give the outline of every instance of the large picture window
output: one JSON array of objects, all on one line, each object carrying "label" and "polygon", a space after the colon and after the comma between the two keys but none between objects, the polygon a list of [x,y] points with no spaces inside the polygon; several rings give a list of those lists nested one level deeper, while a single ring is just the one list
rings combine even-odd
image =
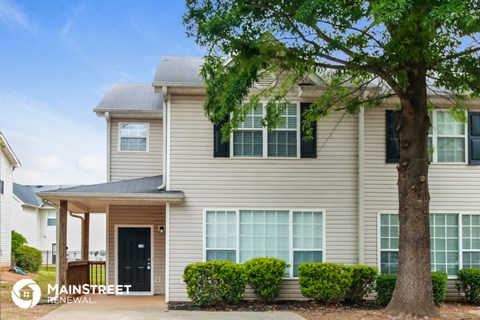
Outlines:
[{"label": "large picture window", "polygon": [[298,276],[298,266],[304,262],[324,262],[324,211],[268,210],[206,210],[205,215],[205,260],[227,260],[242,263],[256,257],[272,257],[284,260],[293,267],[286,271],[288,276]]},{"label": "large picture window", "polygon": [[119,151],[130,151],[143,152],[147,151],[148,147],[148,134],[149,128],[148,124],[144,123],[119,123],[119,134],[120,138],[119,145]]},{"label": "large picture window", "polygon": [[[462,268],[480,267],[480,214],[435,213],[430,215],[431,257],[431,265],[432,271],[440,271],[445,272],[450,276],[455,276],[458,270]],[[398,264],[398,214],[381,214],[379,220],[379,265],[381,273],[396,273]]]},{"label": "large picture window", "polygon": [[233,133],[233,157],[299,157],[299,140],[300,136],[299,131],[299,113],[299,104],[281,104],[276,106],[281,118],[281,122],[276,129],[269,131],[263,127],[261,121],[265,112],[265,108],[263,104],[259,104],[256,108],[249,110],[244,121],[240,126],[238,130]]}]

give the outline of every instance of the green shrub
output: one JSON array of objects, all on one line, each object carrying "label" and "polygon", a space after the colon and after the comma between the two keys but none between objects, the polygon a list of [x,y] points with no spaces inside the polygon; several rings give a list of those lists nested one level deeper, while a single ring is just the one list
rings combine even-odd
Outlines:
[{"label": "green shrub", "polygon": [[382,274],[377,277],[376,281],[375,290],[377,293],[377,297],[376,304],[383,306],[388,305],[392,297],[396,282],[397,274]]},{"label": "green shrub", "polygon": [[457,288],[459,292],[463,292],[465,300],[469,303],[476,304],[480,304],[480,268],[473,268],[467,269],[462,269],[457,272],[458,279],[459,283],[457,284]]},{"label": "green shrub", "polygon": [[254,258],[244,263],[247,282],[254,290],[257,298],[263,302],[272,302],[278,297],[280,290],[280,283],[285,275],[285,269],[290,266],[285,261],[274,258]]},{"label": "green shrub", "polygon": [[237,303],[242,300],[246,284],[244,270],[243,266],[229,261],[212,261],[201,263],[194,263],[186,266],[183,277],[187,285],[187,292],[189,297],[195,305],[203,307],[215,305],[220,302],[231,304]]},{"label": "green shrub", "polygon": [[439,305],[439,304],[444,302],[445,301],[446,293],[446,289],[447,281],[448,277],[446,273],[442,272],[432,272],[432,279],[433,293],[435,304]]},{"label": "green shrub", "polygon": [[325,303],[337,303],[344,300],[352,285],[353,279],[353,269],[342,264],[326,263],[304,263],[299,266],[300,290],[305,297],[313,298],[317,301]]},{"label": "green shrub", "polygon": [[24,245],[16,249],[14,256],[16,264],[19,268],[25,271],[32,272],[37,272],[41,266],[42,260],[42,255],[41,251],[35,248]]},{"label": "green shrub", "polygon": [[373,291],[378,272],[378,268],[367,266],[360,265],[356,266],[352,266],[348,267],[352,270],[352,283],[345,299],[354,303],[359,303],[365,295],[369,294]]},{"label": "green shrub", "polygon": [[12,230],[11,235],[11,251],[13,256],[17,250],[17,249],[26,244],[27,244],[27,241],[25,237],[19,233],[14,230]]},{"label": "green shrub", "polygon": [[[375,289],[377,293],[377,304],[384,306],[388,304],[392,297],[394,289],[396,284],[397,274],[382,274],[377,277]],[[442,272],[432,272],[432,283],[434,300],[436,304],[444,303],[446,292],[447,274]]]}]

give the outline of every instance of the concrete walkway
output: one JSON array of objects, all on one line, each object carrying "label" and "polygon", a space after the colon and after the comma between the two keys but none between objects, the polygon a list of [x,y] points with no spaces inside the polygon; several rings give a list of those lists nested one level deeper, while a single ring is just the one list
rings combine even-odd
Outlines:
[{"label": "concrete walkway", "polygon": [[267,320],[271,319],[280,320],[302,320],[304,318],[292,312],[217,312],[195,311],[168,311],[163,296],[117,296],[95,295],[88,295],[80,298],[79,303],[71,303],[63,305],[40,319],[43,320],[125,320],[129,319],[148,320],[152,319],[165,320],[217,320],[226,319],[233,320],[248,319],[257,320],[263,319]]}]

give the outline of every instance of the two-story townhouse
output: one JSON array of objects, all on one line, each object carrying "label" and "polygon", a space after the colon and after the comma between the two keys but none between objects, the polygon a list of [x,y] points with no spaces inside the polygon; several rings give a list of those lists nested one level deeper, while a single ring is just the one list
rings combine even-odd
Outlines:
[{"label": "two-story townhouse", "polygon": [[[222,143],[218,127],[209,122],[204,113],[205,86],[198,74],[203,59],[196,57],[162,57],[151,88],[147,85],[115,85],[94,110],[107,119],[109,178],[108,183],[41,194],[61,206],[60,217],[68,211],[107,212],[108,284],[136,284],[134,292],[165,293],[167,301],[187,300],[186,287],[182,280],[183,269],[190,262],[225,259],[241,263],[253,257],[270,256],[281,258],[291,264],[281,290],[280,299],[300,299],[297,272],[298,265],[306,261],[322,261],[379,266],[382,272],[395,271],[398,236],[396,173],[395,164],[398,138],[395,127],[394,101],[387,102],[384,108],[365,111],[354,117],[335,113],[315,123],[314,140],[304,140],[301,125],[302,112],[314,98],[321,97],[323,82],[313,75],[290,92],[284,111],[285,125],[269,132],[259,123],[264,112],[262,103],[248,114],[244,122],[227,143]],[[450,106],[438,100],[438,110],[433,111],[431,184],[432,198],[432,269],[448,271],[453,278],[455,269],[479,264],[480,241],[479,186],[480,168],[475,166],[480,157],[477,137],[480,129],[478,100],[468,105],[468,120],[465,124],[454,121],[444,109]],[[261,90],[263,86],[277,83],[259,83],[251,90]],[[163,149],[154,155],[154,146]]]},{"label": "two-story townhouse", "polygon": [[2,132],[0,132],[0,266],[10,266],[11,260],[11,228],[12,212],[11,208],[12,204],[13,180],[13,172],[16,167],[20,166],[20,163],[17,157],[8,143]]}]

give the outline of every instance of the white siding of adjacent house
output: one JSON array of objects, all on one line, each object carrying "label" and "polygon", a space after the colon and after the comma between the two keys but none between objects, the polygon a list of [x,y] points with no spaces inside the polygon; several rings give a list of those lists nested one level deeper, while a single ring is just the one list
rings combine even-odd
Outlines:
[{"label": "white siding of adjacent house", "polygon": [[155,206],[137,205],[133,206],[121,205],[110,205],[108,213],[108,284],[115,284],[115,225],[152,225],[153,229],[154,243],[152,244],[154,252],[153,263],[154,273],[154,277],[160,277],[160,281],[152,283],[154,286],[154,294],[165,294],[165,233],[162,234],[158,231],[160,226],[165,226],[165,206]]},{"label": "white siding of adjacent house", "polygon": [[4,180],[4,194],[0,194],[0,266],[9,266],[11,261],[11,207],[13,187],[13,168],[0,147],[0,180]]},{"label": "white siding of adjacent house", "polygon": [[[170,161],[171,189],[180,189],[186,194],[183,204],[171,204],[170,209],[170,249],[169,253],[170,273],[170,301],[187,300],[186,288],[182,280],[183,270],[188,263],[202,261],[203,257],[203,210],[207,208],[262,209],[326,209],[326,261],[350,264],[357,264],[357,119],[353,117],[345,117],[341,124],[333,131],[340,118],[337,113],[318,123],[317,159],[269,159],[213,158],[213,125],[205,118],[202,97],[181,97],[173,96],[171,104],[171,157]],[[281,295],[282,299],[301,298],[297,280],[286,280]]]},{"label": "white siding of adjacent house", "polygon": [[[366,111],[365,116],[365,249],[365,263],[377,267],[377,212],[394,213],[398,212],[397,173],[396,164],[385,164],[385,109],[374,109]],[[470,212],[480,212],[480,166],[461,164],[431,164],[429,171],[429,186],[431,198],[430,207],[430,212],[447,213]],[[457,298],[457,292],[451,281],[448,287],[448,298]]]},{"label": "white siding of adjacent house", "polygon": [[[162,158],[163,133],[162,124],[162,120],[142,119],[111,119],[110,146],[110,161],[108,170],[110,170],[110,181],[114,181],[152,176],[162,174],[163,165]],[[131,152],[119,151],[119,123],[149,123],[149,128],[148,145],[149,147],[147,152]]]}]

